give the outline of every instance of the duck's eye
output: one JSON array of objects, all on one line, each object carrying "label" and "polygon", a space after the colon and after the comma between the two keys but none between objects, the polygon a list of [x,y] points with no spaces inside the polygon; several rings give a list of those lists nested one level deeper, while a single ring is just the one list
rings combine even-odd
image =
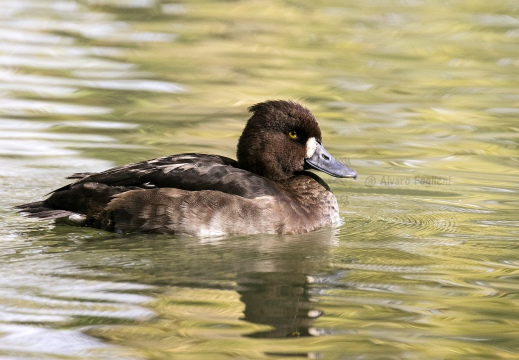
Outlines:
[{"label": "duck's eye", "polygon": [[296,131],[292,131],[288,132],[288,134],[291,139],[297,139],[298,137],[298,135]]}]

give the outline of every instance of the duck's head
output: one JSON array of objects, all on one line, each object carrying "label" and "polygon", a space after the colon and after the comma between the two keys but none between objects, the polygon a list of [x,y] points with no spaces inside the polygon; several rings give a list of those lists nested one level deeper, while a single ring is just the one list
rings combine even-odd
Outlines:
[{"label": "duck's head", "polygon": [[299,104],[289,101],[276,100],[259,103],[249,108],[253,115],[248,121],[238,143],[237,156],[239,167],[276,181],[284,180],[305,169],[312,168],[336,177],[351,178],[356,178],[357,173],[332,157],[322,145],[321,132],[316,119],[310,111]]}]

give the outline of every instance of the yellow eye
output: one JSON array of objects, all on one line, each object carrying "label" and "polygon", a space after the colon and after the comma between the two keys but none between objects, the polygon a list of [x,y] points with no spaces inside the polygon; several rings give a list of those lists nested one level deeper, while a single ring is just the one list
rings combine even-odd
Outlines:
[{"label": "yellow eye", "polygon": [[296,131],[290,131],[288,134],[291,139],[297,139],[298,137],[298,135]]}]

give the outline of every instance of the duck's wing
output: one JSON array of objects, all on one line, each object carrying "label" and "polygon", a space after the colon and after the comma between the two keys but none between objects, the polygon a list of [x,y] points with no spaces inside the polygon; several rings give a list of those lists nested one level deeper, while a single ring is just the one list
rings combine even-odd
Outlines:
[{"label": "duck's wing", "polygon": [[20,211],[26,212],[29,217],[53,219],[76,214],[82,214],[88,216],[100,213],[115,196],[131,190],[161,188],[174,188],[191,191],[204,190],[214,190],[251,199],[263,196],[274,195],[283,193],[278,184],[263,177],[239,168],[236,161],[222,156],[199,154],[178,154],[113,168],[99,173],[84,173],[72,175],[77,181],[53,191],[46,200],[21,205],[16,208]]},{"label": "duck's wing", "polygon": [[215,190],[248,198],[274,194],[278,188],[275,183],[263,177],[239,168],[236,161],[226,157],[216,155],[196,154],[179,154],[154,159],[142,162],[117,167],[98,173],[89,173],[75,174],[70,178],[80,178],[77,181],[54,191],[53,193],[72,188],[85,183],[101,183],[112,187],[147,188],[175,188],[192,191],[201,190]]}]

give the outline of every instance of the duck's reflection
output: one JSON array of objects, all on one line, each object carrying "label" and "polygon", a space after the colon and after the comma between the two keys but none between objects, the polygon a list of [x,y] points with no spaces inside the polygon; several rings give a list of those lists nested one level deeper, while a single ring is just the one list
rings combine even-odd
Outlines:
[{"label": "duck's reflection", "polygon": [[238,292],[241,296],[241,300],[245,305],[244,315],[243,319],[250,322],[272,326],[271,330],[253,333],[246,336],[261,338],[276,338],[310,336],[309,329],[313,320],[321,315],[321,311],[315,308],[316,303],[310,303],[310,298],[307,277],[303,274],[280,272],[269,272],[267,273],[247,273],[241,274],[238,280]]},{"label": "duck's reflection", "polygon": [[[242,335],[257,338],[278,338],[311,336],[320,333],[313,323],[322,314],[316,296],[329,286],[323,282],[333,281],[337,275],[342,278],[343,274],[327,274],[330,269],[331,257],[330,251],[339,241],[333,229],[322,229],[311,233],[294,236],[262,235],[230,238],[209,242],[196,242],[194,238],[139,235],[124,237],[109,234],[104,240],[97,235],[98,241],[83,241],[74,247],[74,251],[62,253],[68,258],[77,253],[90,255],[70,258],[74,265],[84,271],[91,268],[96,275],[99,267],[105,268],[110,265],[111,279],[125,282],[151,285],[167,294],[171,291],[170,297],[181,304],[187,299],[178,300],[179,291],[185,291],[190,294],[204,294],[203,289],[213,289],[236,290],[244,306],[243,315],[240,319],[251,323],[270,326],[252,333],[248,330]],[[212,300],[206,299],[208,304],[199,306],[210,306]],[[188,319],[190,314],[180,313]]]},{"label": "duck's reflection", "polygon": [[268,258],[249,263],[237,275],[238,292],[241,300],[245,305],[243,320],[258,324],[269,325],[272,329],[248,334],[245,336],[260,338],[278,338],[312,336],[316,334],[312,327],[313,321],[322,315],[322,311],[318,309],[316,301],[312,301],[312,296],[318,289],[314,283],[315,274],[321,272],[329,260],[328,254],[330,248],[337,240],[332,231],[321,231],[299,236],[281,246],[277,243],[262,242],[261,252],[271,254]]}]

